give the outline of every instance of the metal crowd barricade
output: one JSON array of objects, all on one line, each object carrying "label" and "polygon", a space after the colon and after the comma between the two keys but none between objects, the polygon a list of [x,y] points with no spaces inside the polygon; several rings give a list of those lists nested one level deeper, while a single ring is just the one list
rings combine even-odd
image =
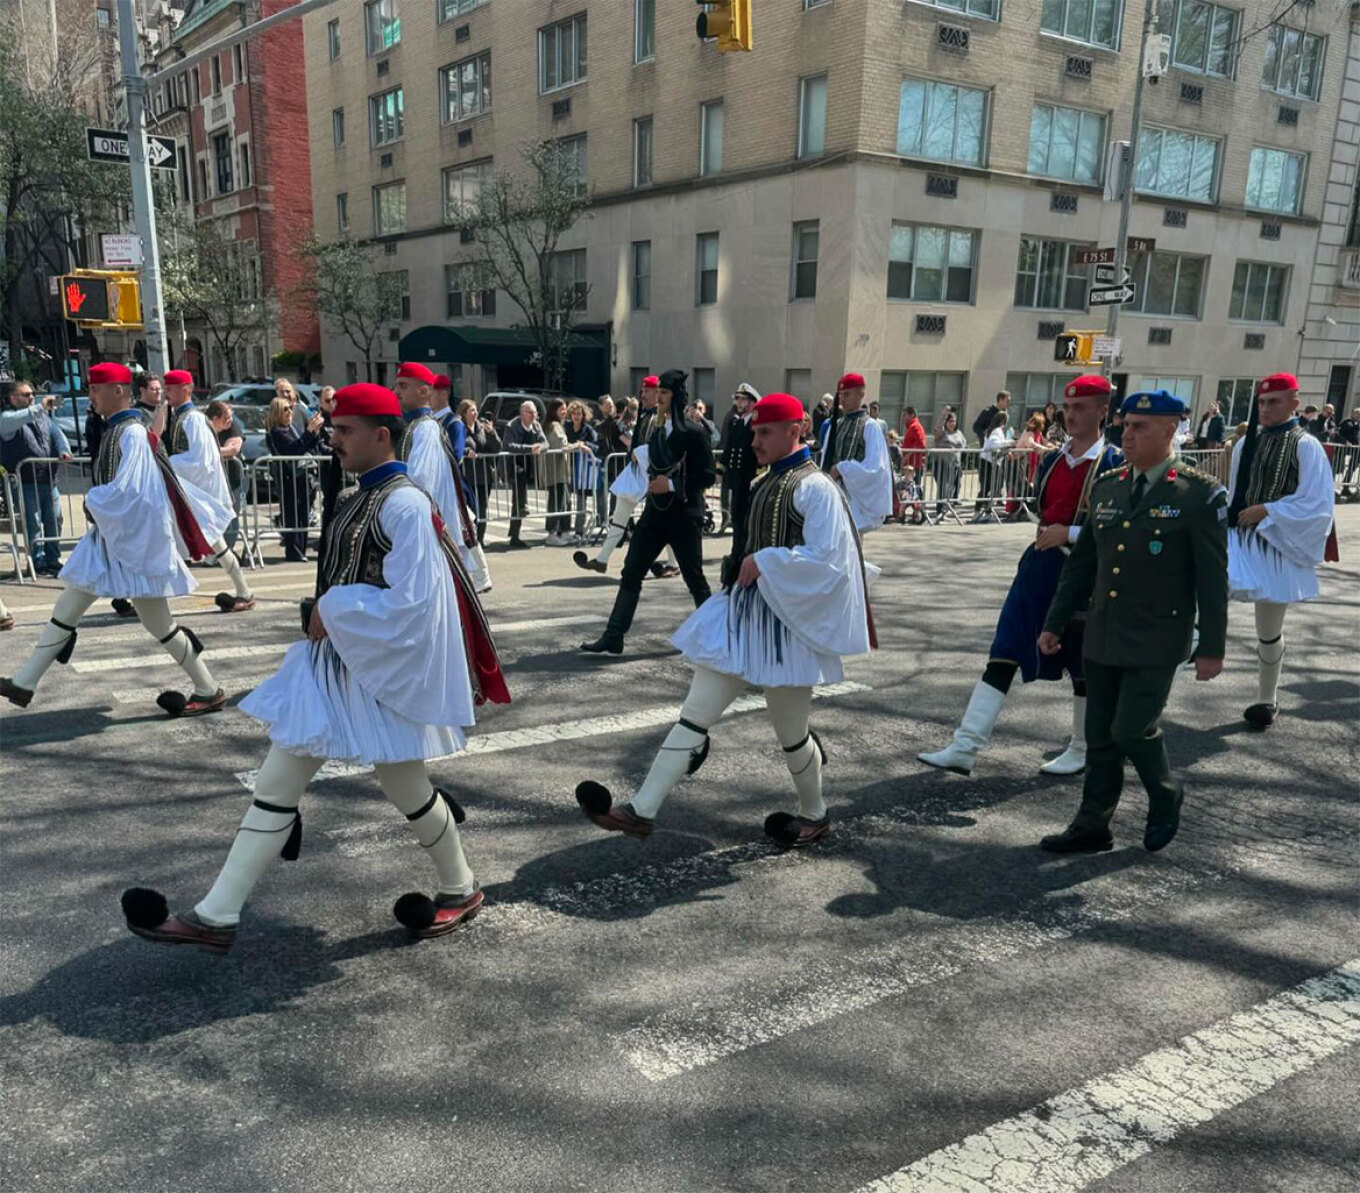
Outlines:
[{"label": "metal crowd barricade", "polygon": [[[42,510],[43,489],[51,487],[57,546],[68,550],[81,540],[87,527],[83,498],[89,487],[90,479],[86,471],[91,462],[90,457],[74,457],[67,461],[56,457],[34,458],[20,461],[16,474],[7,477],[7,500],[10,521],[8,550],[14,558],[16,573],[21,577],[24,569],[36,583],[36,565],[50,539]],[[27,530],[30,511],[35,519],[35,533],[30,543]],[[22,550],[25,562],[21,568],[19,555]],[[39,502],[36,509],[29,509],[33,500]]]},{"label": "metal crowd barricade", "polygon": [[585,540],[599,533],[608,516],[608,486],[617,473],[610,470],[615,456],[603,461],[592,454],[572,449],[558,449],[535,454],[506,452],[465,457],[462,467],[465,479],[473,491],[478,521],[508,532],[512,522],[521,522],[525,529],[541,524],[546,534],[550,519],[566,533],[572,535],[579,518]]},{"label": "metal crowd barricade", "polygon": [[1360,501],[1360,446],[1346,443],[1325,444],[1332,466],[1337,500],[1349,502]]},{"label": "metal crowd barricade", "polygon": [[320,470],[326,459],[318,456],[301,455],[297,456],[261,456],[248,467],[246,505],[241,514],[241,531],[249,565],[256,568],[263,565],[262,544],[267,541],[286,543],[285,535],[304,535],[303,551],[321,531],[317,503],[320,490]]}]

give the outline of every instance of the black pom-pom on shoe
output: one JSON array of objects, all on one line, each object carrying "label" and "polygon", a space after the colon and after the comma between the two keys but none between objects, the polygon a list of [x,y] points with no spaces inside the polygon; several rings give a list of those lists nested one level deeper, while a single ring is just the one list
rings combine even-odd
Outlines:
[{"label": "black pom-pom on shoe", "polygon": [[393,915],[401,925],[409,930],[416,931],[427,929],[434,924],[437,909],[434,901],[421,892],[408,892],[397,899],[393,908]]},{"label": "black pom-pom on shoe", "polygon": [[785,812],[776,812],[767,817],[764,826],[764,831],[778,847],[785,849],[805,848],[820,840],[828,834],[830,825],[829,816],[817,821],[811,820]]},{"label": "black pom-pom on shoe", "polygon": [[612,804],[612,795],[605,786],[593,780],[587,780],[578,784],[574,794],[578,803],[587,814],[601,815],[609,811]]},{"label": "black pom-pom on shoe", "polygon": [[130,925],[143,928],[157,928],[169,918],[169,910],[167,901],[161,893],[149,888],[129,888],[122,893],[120,901],[124,916]]},{"label": "black pom-pom on shoe", "polygon": [[177,718],[183,715],[188,700],[183,693],[175,690],[168,690],[161,693],[156,699],[156,704],[166,712],[171,718]]}]

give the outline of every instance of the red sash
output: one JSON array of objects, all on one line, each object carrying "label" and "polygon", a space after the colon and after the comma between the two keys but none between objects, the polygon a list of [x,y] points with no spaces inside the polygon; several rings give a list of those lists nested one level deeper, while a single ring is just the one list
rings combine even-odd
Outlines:
[{"label": "red sash", "polygon": [[179,481],[160,445],[159,437],[148,431],[148,437],[155,461],[171,505],[176,525],[192,560],[196,561],[212,556],[212,548],[207,542],[188,504]]},{"label": "red sash", "polygon": [[475,704],[479,706],[486,702],[508,704],[511,700],[488,623],[472,583],[462,562],[459,550],[448,535],[443,520],[432,506],[432,520],[442,549],[454,580],[468,668]]}]

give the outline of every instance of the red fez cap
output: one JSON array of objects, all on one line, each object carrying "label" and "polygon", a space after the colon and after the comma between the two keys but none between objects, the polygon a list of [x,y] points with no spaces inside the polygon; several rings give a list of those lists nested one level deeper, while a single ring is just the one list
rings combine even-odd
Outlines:
[{"label": "red fez cap", "polygon": [[645,376],[642,383],[643,387],[653,387],[655,388],[660,386],[660,380],[658,375],[650,375]]},{"label": "red fez cap", "polygon": [[131,369],[124,365],[114,362],[105,362],[98,364],[92,365],[88,371],[88,379],[91,384],[131,384],[133,379]]},{"label": "red fez cap", "polygon": [[451,381],[449,377],[443,374],[439,374],[434,377],[433,386],[436,390],[451,390]]},{"label": "red fez cap", "polygon": [[357,383],[342,388],[336,393],[332,417],[359,416],[381,416],[401,417],[401,406],[396,394],[382,386],[370,383]]},{"label": "red fez cap", "polygon": [[1093,374],[1079,376],[1068,383],[1064,390],[1064,396],[1069,397],[1096,396],[1108,398],[1112,392],[1112,386],[1109,380],[1101,375]]},{"label": "red fez cap", "polygon": [[863,376],[857,373],[849,372],[842,376],[838,382],[837,387],[838,392],[841,390],[853,388],[866,388],[866,384]]},{"label": "red fez cap", "polygon": [[1297,391],[1299,387],[1297,378],[1293,375],[1288,373],[1276,373],[1265,378],[1260,381],[1257,388],[1258,395],[1284,391]]},{"label": "red fez cap", "polygon": [[192,374],[186,370],[171,370],[164,373],[163,381],[165,385],[188,385],[192,386],[194,380]]},{"label": "red fez cap", "polygon": [[805,411],[801,401],[797,397],[783,393],[774,393],[766,395],[756,402],[752,424],[757,425],[785,422],[800,422],[805,416]]},{"label": "red fez cap", "polygon": [[414,379],[432,386],[435,382],[435,374],[426,366],[417,362],[406,362],[400,364],[396,374],[398,378]]}]

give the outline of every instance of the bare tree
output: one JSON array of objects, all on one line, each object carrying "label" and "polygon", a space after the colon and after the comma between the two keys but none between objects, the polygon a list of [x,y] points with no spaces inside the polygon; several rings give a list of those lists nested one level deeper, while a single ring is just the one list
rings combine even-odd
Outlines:
[{"label": "bare tree", "polygon": [[523,315],[523,325],[532,334],[549,388],[564,389],[569,349],[576,317],[586,308],[589,287],[573,273],[579,258],[559,250],[560,240],[589,209],[590,197],[571,146],[563,142],[544,141],[530,145],[521,152],[527,169],[516,174],[498,173],[484,183],[473,200],[450,205],[445,217],[471,234],[476,246],[464,263],[482,279],[493,279],[496,288],[504,291]]},{"label": "bare tree", "polygon": [[313,304],[320,319],[348,339],[364,362],[366,379],[372,380],[375,350],[385,325],[400,317],[401,296],[404,288],[401,272],[378,272],[372,243],[346,240],[323,243],[313,237],[299,251],[314,264],[310,279],[296,292],[298,299]]}]

